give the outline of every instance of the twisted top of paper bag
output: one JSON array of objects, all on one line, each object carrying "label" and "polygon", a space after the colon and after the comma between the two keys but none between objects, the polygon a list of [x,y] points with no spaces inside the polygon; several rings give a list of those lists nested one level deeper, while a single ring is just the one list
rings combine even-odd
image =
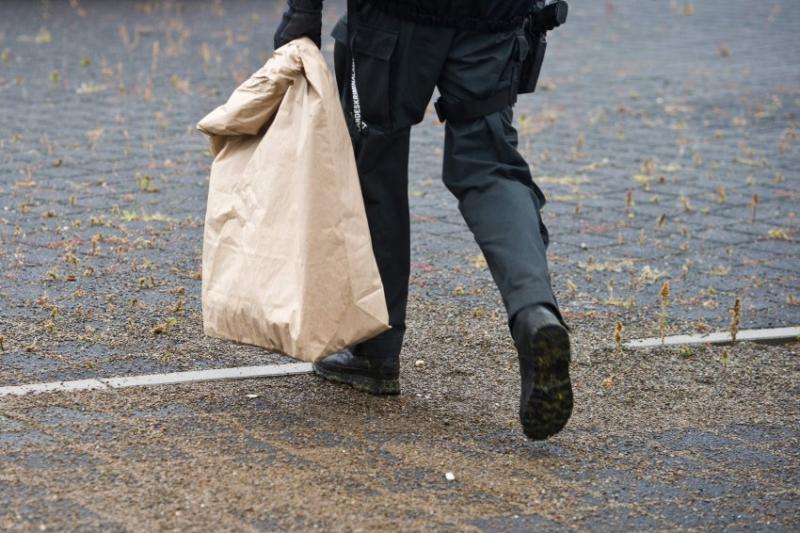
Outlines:
[{"label": "twisted top of paper bag", "polygon": [[323,84],[330,83],[330,72],[320,51],[310,39],[304,37],[294,40],[275,51],[266,64],[252,75],[233,92],[226,103],[218,107],[201,120],[196,127],[208,136],[230,136],[257,135],[263,127],[276,112],[286,92],[299,76],[304,75],[311,86],[321,93]]}]

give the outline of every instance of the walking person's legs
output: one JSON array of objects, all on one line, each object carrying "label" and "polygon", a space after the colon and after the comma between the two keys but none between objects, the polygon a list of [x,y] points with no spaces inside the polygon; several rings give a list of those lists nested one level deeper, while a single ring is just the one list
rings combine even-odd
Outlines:
[{"label": "walking person's legs", "polygon": [[[520,418],[526,434],[535,439],[545,438],[561,430],[571,415],[572,393],[569,375],[570,351],[569,338],[552,290],[546,257],[548,234],[539,212],[544,203],[544,196],[532,180],[528,165],[517,149],[517,133],[512,123],[512,111],[509,107],[474,119],[452,119],[447,121],[443,173],[444,184],[458,198],[459,208],[483,253],[506,306],[513,338],[518,349],[522,382],[520,406]],[[438,84],[444,101],[454,103],[484,100],[513,89],[515,70],[523,58],[524,48],[515,32],[491,35],[465,31],[455,35]]]},{"label": "walking person's legs", "polygon": [[[445,100],[454,103],[485,99],[512,88],[515,72],[522,58],[518,32],[482,33],[429,27],[399,20],[374,9],[359,13],[354,40],[356,72],[362,114],[370,132],[356,138],[358,165],[376,257],[385,287],[393,330],[343,352],[328,357],[313,367],[321,376],[379,394],[399,392],[399,357],[404,329],[409,267],[407,175],[409,127],[421,120],[436,83]],[[447,120],[443,180],[458,199],[460,209],[483,252],[506,305],[513,337],[518,350],[522,380],[520,416],[526,435],[538,439],[553,435],[565,425],[572,410],[572,393],[569,378],[570,347],[567,329],[563,324],[551,286],[546,260],[547,232],[538,213],[545,199],[532,180],[528,166],[519,153],[509,102],[508,108],[467,120]],[[336,68],[346,112],[353,112],[350,90],[351,57],[341,45],[350,41],[342,23],[338,25]]]},{"label": "walking person's legs", "polygon": [[391,330],[341,352],[331,355],[314,366],[315,371],[327,379],[342,382],[375,394],[395,394],[399,392],[399,358],[404,336],[410,262],[408,184],[408,166],[410,127],[422,119],[446,54],[447,42],[453,31],[422,27],[410,22],[401,21],[366,5],[357,15],[355,27],[348,31],[345,19],[334,28],[336,74],[346,113],[353,113],[351,77],[352,58],[348,45],[348,36],[354,37],[357,84],[361,115],[368,126],[367,132],[355,136],[356,157],[374,252],[386,295]]}]

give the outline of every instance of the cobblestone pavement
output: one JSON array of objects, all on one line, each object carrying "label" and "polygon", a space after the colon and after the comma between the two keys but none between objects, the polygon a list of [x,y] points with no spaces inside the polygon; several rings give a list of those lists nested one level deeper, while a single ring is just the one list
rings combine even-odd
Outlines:
[{"label": "cobblestone pavement", "polygon": [[[798,345],[616,352],[612,331],[621,322],[624,338],[658,335],[661,285],[668,280],[672,291],[665,313],[668,333],[727,329],[734,299],[742,301],[741,328],[800,325],[798,113],[800,109],[800,5],[790,0],[611,1],[574,4],[569,23],[553,35],[539,94],[522,98],[516,110],[522,148],[549,200],[544,215],[552,236],[550,257],[556,291],[575,332],[577,412],[567,430],[544,445],[525,442],[515,424],[516,365],[499,298],[481,256],[440,178],[443,130],[432,111],[413,134],[411,173],[413,267],[410,340],[403,358],[404,395],[389,401],[359,396],[309,377],[0,400],[0,529],[129,529],[204,528],[265,530],[291,527],[515,530],[723,528],[793,530],[798,528]],[[203,337],[200,313],[200,251],[210,153],[193,125],[268,57],[282,2],[246,1],[133,2],[5,0],[0,21],[0,385],[278,362],[284,357]],[[327,0],[326,28],[330,29],[345,3]]]}]

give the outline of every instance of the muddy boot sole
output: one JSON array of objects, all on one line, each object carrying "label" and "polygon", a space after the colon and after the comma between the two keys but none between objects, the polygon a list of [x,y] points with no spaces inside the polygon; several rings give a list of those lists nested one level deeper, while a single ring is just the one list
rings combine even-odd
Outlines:
[{"label": "muddy boot sole", "polygon": [[573,405],[573,394],[569,371],[571,358],[569,337],[567,332],[563,327],[556,325],[549,325],[541,328],[528,340],[521,358],[521,364],[526,367],[524,375],[533,376],[531,382],[523,385],[520,403],[520,417],[524,433],[532,440],[544,440],[562,430],[571,416]]},{"label": "muddy boot sole", "polygon": [[315,374],[329,381],[348,385],[357,390],[375,395],[396,395],[400,394],[400,386],[399,379],[379,379],[350,373],[333,371],[316,364],[312,366]]}]

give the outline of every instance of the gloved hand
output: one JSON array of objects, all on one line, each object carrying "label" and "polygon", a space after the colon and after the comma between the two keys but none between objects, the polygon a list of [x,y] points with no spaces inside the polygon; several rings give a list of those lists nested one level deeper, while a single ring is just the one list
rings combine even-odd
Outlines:
[{"label": "gloved hand", "polygon": [[274,38],[274,44],[275,50],[293,40],[302,37],[309,37],[317,46],[321,48],[322,14],[322,0],[288,0],[289,9],[284,14],[281,22],[276,31]]}]

